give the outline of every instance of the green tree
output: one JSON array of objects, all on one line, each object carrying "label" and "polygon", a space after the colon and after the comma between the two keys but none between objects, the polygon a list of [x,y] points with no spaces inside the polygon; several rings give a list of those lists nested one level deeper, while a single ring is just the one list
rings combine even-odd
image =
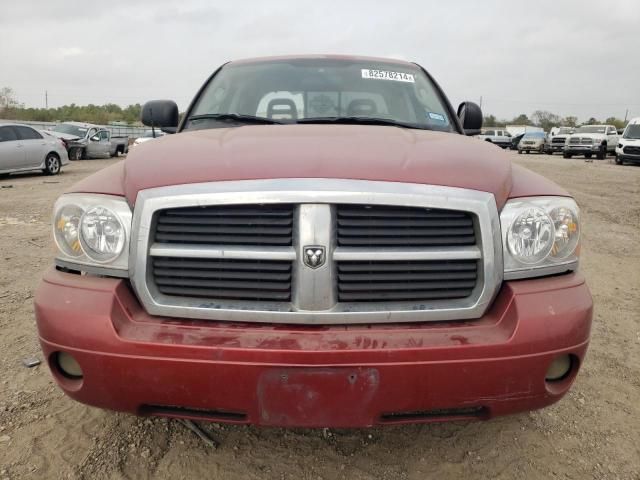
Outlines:
[{"label": "green tree", "polygon": [[593,117],[591,117],[584,123],[587,125],[597,125],[601,123],[600,121]]},{"label": "green tree", "polygon": [[514,118],[511,122],[511,124],[518,125],[532,125],[532,121],[530,120],[526,114],[520,114],[520,115]]},{"label": "green tree", "polygon": [[606,124],[610,125],[614,125],[617,129],[621,129],[625,128],[626,124],[627,123],[623,120],[619,119],[615,117],[610,117],[605,120]]},{"label": "green tree", "polygon": [[487,115],[489,116],[484,116],[483,122],[483,126],[488,127],[495,127],[496,125],[496,117],[493,115]]},{"label": "green tree", "polygon": [[562,125],[564,126],[571,127],[575,127],[577,124],[578,119],[574,116],[566,116],[562,121]]}]

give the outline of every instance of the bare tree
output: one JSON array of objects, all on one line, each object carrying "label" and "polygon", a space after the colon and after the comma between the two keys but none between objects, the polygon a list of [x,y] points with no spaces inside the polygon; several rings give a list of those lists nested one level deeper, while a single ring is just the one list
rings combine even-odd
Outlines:
[{"label": "bare tree", "polygon": [[2,87],[0,90],[0,114],[5,112],[6,110],[14,108],[19,108],[21,105],[15,97],[15,94],[12,88],[8,87]]},{"label": "bare tree", "polygon": [[559,126],[561,122],[561,118],[557,115],[553,113],[548,111],[537,110],[532,114],[532,118],[537,125],[543,128],[543,130],[548,131],[552,128]]}]

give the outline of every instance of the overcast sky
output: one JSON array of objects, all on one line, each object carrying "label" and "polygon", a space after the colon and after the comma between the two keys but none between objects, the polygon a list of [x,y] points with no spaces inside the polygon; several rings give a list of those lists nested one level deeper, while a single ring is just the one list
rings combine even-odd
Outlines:
[{"label": "overcast sky", "polygon": [[201,0],[109,0],[102,2],[67,0],[2,0],[0,7],[0,87],[10,86],[26,106],[43,107],[47,89],[50,106],[111,102],[124,105],[156,98],[173,98],[183,110],[204,80],[221,63],[238,58],[293,53],[338,53],[396,57],[421,63],[439,82],[453,103],[483,98],[483,112],[507,118],[541,109],[585,119],[592,116],[602,119],[611,116],[640,116],[640,0],[555,1],[399,0],[390,1],[316,0],[221,1]]}]

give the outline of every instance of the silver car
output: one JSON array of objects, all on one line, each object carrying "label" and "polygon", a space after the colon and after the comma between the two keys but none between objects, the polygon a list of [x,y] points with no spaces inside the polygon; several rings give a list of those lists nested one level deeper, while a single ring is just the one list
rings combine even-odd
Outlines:
[{"label": "silver car", "polygon": [[69,163],[68,155],[65,146],[61,140],[43,131],[37,130],[27,125],[13,124],[0,124],[0,175],[16,172],[39,170],[48,175],[58,174],[63,166]]}]

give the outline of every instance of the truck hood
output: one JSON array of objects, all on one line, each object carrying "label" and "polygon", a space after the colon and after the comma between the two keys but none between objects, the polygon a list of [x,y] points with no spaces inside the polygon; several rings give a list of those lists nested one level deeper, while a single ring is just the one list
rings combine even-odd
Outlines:
[{"label": "truck hood", "polygon": [[79,137],[74,135],[53,131],[49,131],[47,132],[54,136],[61,139],[73,141],[78,140],[81,138]]},{"label": "truck hood", "polygon": [[568,136],[569,140],[571,138],[589,138],[597,140],[603,140],[607,138],[607,135],[602,133],[575,133]]},{"label": "truck hood", "polygon": [[133,204],[139,191],[169,185],[220,181],[285,178],[334,178],[400,182],[451,186],[493,193],[499,206],[505,202],[511,188],[511,164],[506,154],[493,145],[456,134],[382,126],[346,125],[308,125],[266,125],[211,129],[179,133],[139,145],[125,160],[124,191],[128,200]]}]

